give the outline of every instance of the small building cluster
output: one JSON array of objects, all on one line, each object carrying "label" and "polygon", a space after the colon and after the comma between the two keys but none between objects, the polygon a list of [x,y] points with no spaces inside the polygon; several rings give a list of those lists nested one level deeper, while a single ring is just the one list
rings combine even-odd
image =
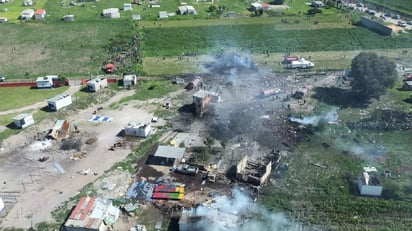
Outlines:
[{"label": "small building cluster", "polygon": [[105,200],[99,198],[89,197],[82,197],[72,211],[69,217],[66,221],[63,227],[63,230],[68,231],[97,231],[108,230],[118,219],[120,215],[120,209],[114,206],[111,201]]}]

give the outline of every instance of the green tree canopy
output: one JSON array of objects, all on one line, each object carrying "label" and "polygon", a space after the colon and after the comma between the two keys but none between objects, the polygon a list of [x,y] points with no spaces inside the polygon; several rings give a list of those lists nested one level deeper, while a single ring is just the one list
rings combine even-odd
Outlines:
[{"label": "green tree canopy", "polygon": [[386,93],[387,89],[393,86],[398,76],[395,63],[392,59],[383,56],[379,56],[375,53],[369,52],[362,52],[355,57],[352,61],[351,70],[351,77],[353,77],[353,81],[351,83],[352,90],[360,97],[366,100],[372,98],[378,98],[382,95]]}]

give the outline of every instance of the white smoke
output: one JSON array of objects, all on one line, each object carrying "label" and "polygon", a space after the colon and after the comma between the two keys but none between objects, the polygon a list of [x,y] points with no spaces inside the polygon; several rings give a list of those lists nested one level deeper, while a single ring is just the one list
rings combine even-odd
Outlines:
[{"label": "white smoke", "polygon": [[273,213],[269,211],[253,201],[250,197],[238,189],[234,189],[232,192],[232,197],[224,196],[219,196],[213,199],[212,203],[206,203],[199,206],[195,209],[190,210],[190,213],[195,216],[200,218],[198,222],[187,228],[187,230],[194,231],[201,231],[205,230],[210,231],[264,231],[280,230],[278,231],[300,230],[297,225],[292,225],[290,221],[281,213]]},{"label": "white smoke", "polygon": [[338,119],[338,117],[337,108],[333,108],[333,109],[329,111],[322,115],[316,115],[305,117],[300,118],[298,117],[291,117],[288,119],[292,122],[296,122],[305,125],[316,125],[320,122],[318,121],[324,120],[329,123],[337,123]]}]

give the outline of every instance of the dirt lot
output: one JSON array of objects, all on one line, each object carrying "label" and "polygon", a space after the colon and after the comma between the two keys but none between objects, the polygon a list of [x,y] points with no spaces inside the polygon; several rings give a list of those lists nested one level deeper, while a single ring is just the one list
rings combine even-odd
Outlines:
[{"label": "dirt lot", "polygon": [[[109,109],[108,105],[134,93],[134,91],[122,91],[103,104],[72,114],[65,119],[77,125],[80,132],[76,134],[82,143],[80,150],[60,150],[61,141],[50,140],[46,141],[39,139],[53,127],[55,121],[44,121],[26,129],[21,133],[4,141],[0,153],[0,162],[2,167],[0,171],[1,181],[0,194],[5,200],[6,209],[0,215],[1,227],[29,228],[33,224],[52,220],[50,212],[76,194],[87,184],[94,181],[115,163],[125,158],[130,152],[130,145],[126,145],[113,151],[107,149],[120,139],[116,136],[129,121],[149,122],[152,116],[150,112],[136,102],[129,102],[114,110]],[[113,118],[110,122],[91,122],[92,112],[96,107],[104,107],[97,114]],[[71,160],[69,156],[84,151],[88,156],[78,160]],[[119,185],[111,192],[117,194],[124,193],[126,189]],[[82,141],[88,138],[97,138],[97,141],[89,145]],[[116,179],[110,181],[115,183],[119,179],[124,178],[124,174],[117,174]],[[88,175],[81,175],[78,171],[91,169]],[[42,163],[38,160],[43,157],[50,158]],[[104,182],[96,182],[101,186]],[[59,171],[59,165],[63,170]]]}]

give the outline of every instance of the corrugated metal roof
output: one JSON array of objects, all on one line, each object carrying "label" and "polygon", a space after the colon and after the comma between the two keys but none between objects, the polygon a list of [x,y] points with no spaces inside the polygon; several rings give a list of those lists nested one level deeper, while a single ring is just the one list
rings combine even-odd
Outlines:
[{"label": "corrugated metal roof", "polygon": [[154,155],[155,156],[157,156],[169,158],[181,159],[183,156],[185,152],[185,148],[182,148],[170,146],[158,146],[158,147]]}]

